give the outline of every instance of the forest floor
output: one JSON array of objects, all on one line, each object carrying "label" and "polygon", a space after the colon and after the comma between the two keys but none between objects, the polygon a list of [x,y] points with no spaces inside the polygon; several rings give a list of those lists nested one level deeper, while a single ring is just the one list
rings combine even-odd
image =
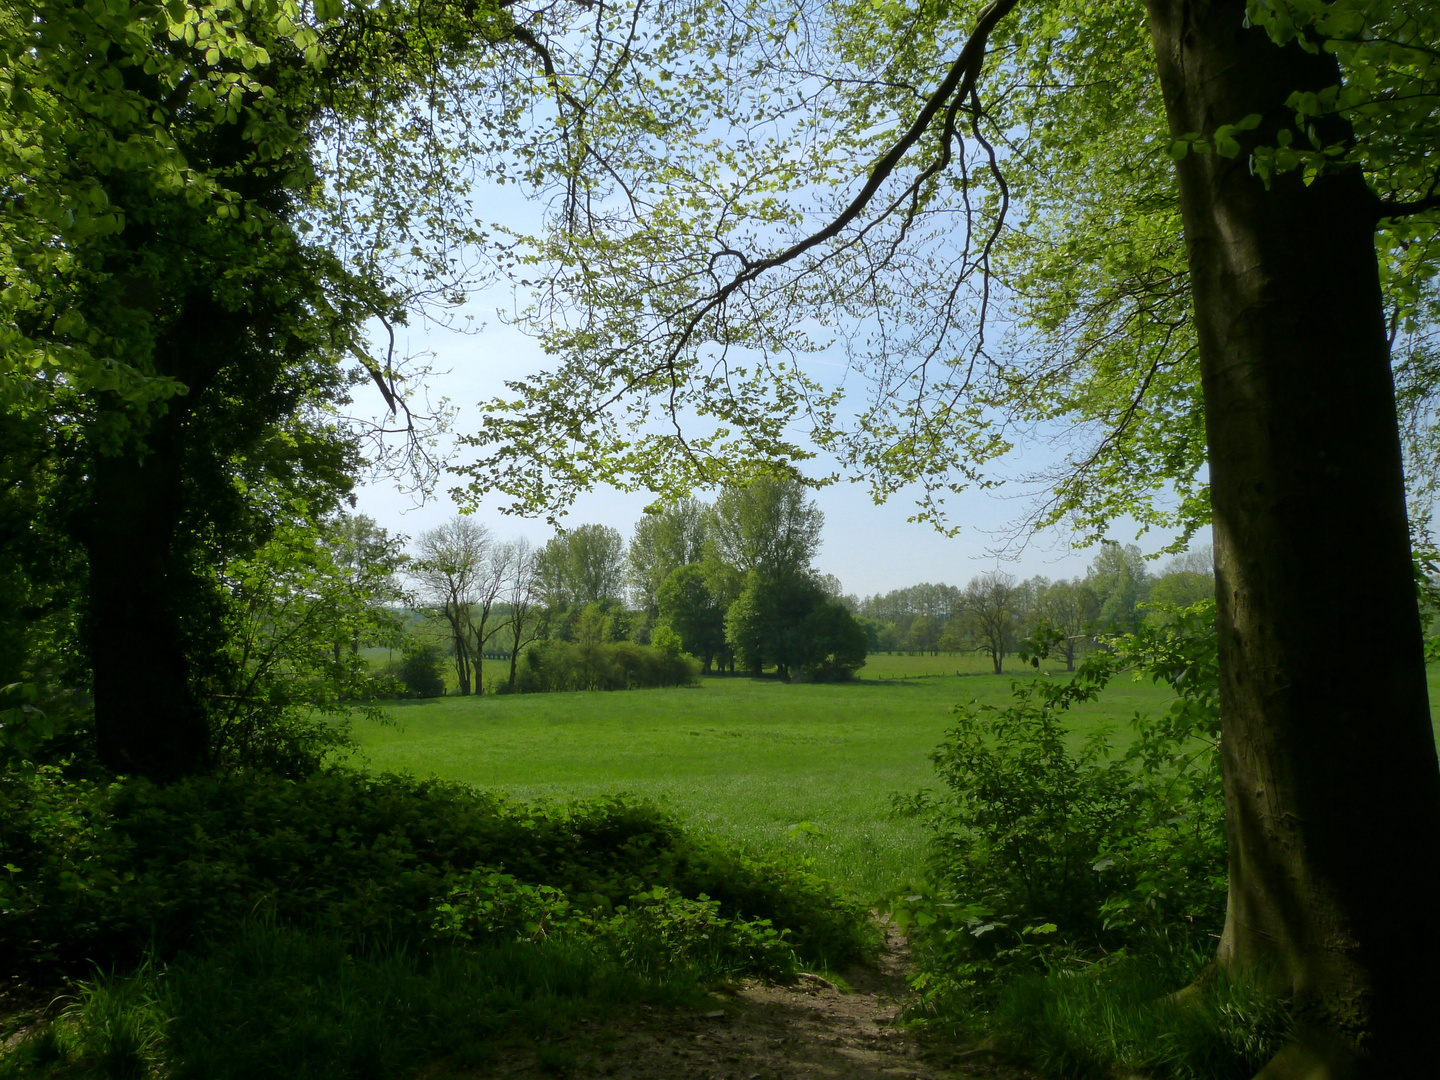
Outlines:
[{"label": "forest floor", "polygon": [[[794,986],[780,986],[748,981],[718,993],[713,1008],[692,1010],[649,1008],[584,1025],[564,1039],[541,1050],[509,1050],[470,1074],[518,1080],[557,1075],[579,1080],[949,1080],[1037,1080],[1035,1075],[983,1050],[970,1050],[923,1037],[896,1023],[909,991],[905,977],[907,953],[903,936],[887,925],[887,948],[876,964],[843,971],[840,986],[816,975],[803,975]],[[442,1070],[435,1077],[467,1076]]]}]

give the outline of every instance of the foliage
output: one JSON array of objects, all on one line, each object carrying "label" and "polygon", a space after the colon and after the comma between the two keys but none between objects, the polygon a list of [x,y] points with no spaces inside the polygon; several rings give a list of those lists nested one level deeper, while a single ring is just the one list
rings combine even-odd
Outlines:
[{"label": "foliage", "polygon": [[685,898],[712,897],[724,918],[767,919],[791,931],[790,943],[803,957],[841,959],[864,951],[868,939],[863,910],[828,885],[796,869],[757,861],[684,829],[654,805],[613,798],[567,804],[526,805],[453,785],[394,777],[373,779],[334,769],[296,782],[259,774],[200,777],[159,788],[140,779],[100,783],[69,776],[54,766],[0,776],[0,955],[11,970],[132,962],[149,946],[165,959],[206,939],[223,937],[257,914],[290,926],[325,927],[349,941],[381,934],[398,943],[431,940],[436,908],[475,873],[503,873],[524,886],[557,888],[580,910],[612,910],[643,890],[662,886]]},{"label": "foliage", "polygon": [[693,497],[684,497],[645,513],[637,523],[626,553],[626,573],[632,593],[640,609],[654,615],[659,611],[658,593],[663,583],[677,568],[701,562],[707,537],[709,507]]},{"label": "foliage", "polygon": [[726,641],[740,663],[757,676],[765,666],[775,666],[782,679],[804,669],[813,657],[825,655],[816,651],[822,647],[809,639],[806,620],[825,603],[825,595],[810,575],[792,575],[776,578],[765,577],[756,570],[746,576],[743,589],[727,611],[725,623]]},{"label": "foliage", "polygon": [[[213,568],[248,560],[296,521],[317,528],[350,491],[367,450],[373,465],[425,487],[435,480],[432,435],[444,416],[425,415],[408,392],[422,370],[396,349],[396,327],[427,304],[456,301],[485,271],[471,256],[483,237],[469,202],[473,163],[523,135],[520,103],[549,85],[526,78],[577,8],[426,0],[312,4],[283,0],[70,3],[5,0],[0,13],[0,457],[0,686],[24,671],[51,687],[80,687],[94,671],[97,728],[109,765],[168,773],[206,765],[211,704],[225,720],[228,675],[210,662],[226,650],[227,601]],[[345,415],[353,386],[376,382],[392,416],[382,423]],[[149,722],[137,712],[153,686],[152,726],[184,730],[173,738],[124,738]],[[218,733],[220,755],[232,755],[233,726]],[[444,96],[468,99],[465,110],[436,107]]]},{"label": "foliage", "polygon": [[295,778],[315,771],[330,752],[349,746],[345,727],[353,706],[395,695],[394,681],[373,673],[359,653],[359,646],[397,640],[400,623],[388,605],[397,596],[392,574],[401,561],[396,541],[366,519],[337,518],[314,528],[296,514],[252,555],[223,564],[217,576],[225,598],[223,648],[211,667],[210,701],[213,761],[223,768],[262,768]]},{"label": "foliage", "polygon": [[[915,928],[923,944],[927,992],[941,999],[970,987],[982,995],[992,993],[1018,971],[1056,969],[1122,950],[1140,948],[1165,931],[1198,942],[1219,931],[1225,895],[1223,805],[1217,757],[1219,726],[1213,601],[1174,613],[1174,622],[1112,640],[1113,650],[1093,653],[1065,683],[1039,678],[1015,685],[1010,706],[957,707],[958,719],[932,757],[944,789],[897,801],[901,810],[922,815],[932,832],[932,889],[895,902],[896,921]],[[1098,728],[1077,744],[1066,724],[1066,710],[1092,700],[1126,666],[1174,689],[1178,698],[1163,717],[1134,716],[1135,740],[1118,754],[1107,731]]]},{"label": "foliage", "polygon": [[485,1068],[501,1048],[538,1041],[541,1047],[572,1030],[580,1020],[640,1002],[699,1004],[704,995],[693,970],[679,963],[647,977],[619,966],[586,942],[490,940],[461,948],[442,946],[420,951],[377,941],[359,947],[334,935],[252,922],[207,952],[180,957],[167,967],[148,963],[130,976],[103,976],[85,984],[59,1019],[39,1023],[0,1058],[0,1077],[103,1077],[129,1080],[158,1075],[188,1080],[279,1080],[299,1075],[324,1080],[359,1080],[394,1076],[436,1060],[462,1070]]},{"label": "foliage", "polygon": [[711,665],[726,649],[724,618],[725,614],[709,587],[703,567],[690,563],[675,568],[662,581],[657,591],[657,606],[660,617],[679,635],[686,651],[699,658],[707,672]]},{"label": "foliage", "polygon": [[[1002,991],[990,1021],[993,1032],[1017,1055],[1058,1080],[1106,1080],[1117,1075],[1138,1075],[1175,1080],[1250,1080],[1289,1039],[1295,1028],[1285,1002],[1251,982],[1233,980],[1215,967],[1207,950],[1175,950],[1163,942],[1142,956],[1123,955],[1064,977],[1021,976]],[[1175,986],[1193,985],[1181,998],[1173,993]]]},{"label": "foliage", "polygon": [[519,690],[526,693],[586,690],[617,690],[692,685],[700,673],[700,663],[688,654],[626,641],[610,642],[596,640],[578,642],[548,641],[532,644],[526,651],[520,667]]},{"label": "foliage", "polygon": [[715,556],[736,568],[741,575],[755,573],[770,581],[784,581],[808,574],[819,543],[825,517],[804,486],[792,479],[761,476],[747,484],[727,486],[717,497],[710,513],[707,543]]},{"label": "foliage", "polygon": [[537,555],[537,581],[540,598],[550,608],[559,610],[580,609],[590,604],[618,601],[623,595],[625,572],[625,544],[619,532],[608,526],[588,524],[570,529],[551,539]]},{"label": "foliage", "polygon": [[443,673],[444,660],[438,648],[432,644],[422,643],[407,653],[398,668],[397,677],[404,686],[406,697],[429,698],[443,696],[445,688]]},{"label": "foliage", "polygon": [[805,675],[817,681],[843,681],[852,678],[857,670],[865,665],[870,640],[865,629],[845,605],[835,601],[826,601],[806,615],[799,632],[805,645],[805,654],[800,663],[800,668]]},{"label": "foliage", "polygon": [[687,965],[706,976],[756,974],[771,978],[793,977],[797,960],[786,939],[789,932],[776,930],[769,919],[727,918],[720,913],[720,904],[703,893],[691,900],[660,884],[638,893],[613,908],[599,907],[586,912],[575,909],[561,891],[547,886],[530,886],[493,871],[479,871],[453,889],[446,901],[437,908],[436,930],[446,939],[468,941],[492,935],[535,941],[566,937],[584,939],[621,966],[643,975],[657,975],[668,967]]}]

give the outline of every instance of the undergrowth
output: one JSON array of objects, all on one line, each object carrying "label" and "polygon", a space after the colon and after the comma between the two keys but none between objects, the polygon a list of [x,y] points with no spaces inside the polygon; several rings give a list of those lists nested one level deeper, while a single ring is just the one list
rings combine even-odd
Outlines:
[{"label": "undergrowth", "polygon": [[[932,833],[928,881],[893,899],[890,913],[912,939],[918,964],[916,1017],[952,1033],[989,1031],[1051,1076],[1069,1079],[1139,1074],[1176,1080],[1254,1075],[1285,1030],[1283,1005],[1217,974],[1176,998],[1201,972],[1224,920],[1226,869],[1219,753],[1220,725],[1213,601],[1166,613],[1165,623],[1111,639],[1067,680],[1041,678],[1015,683],[1009,706],[962,706],[942,745],[932,755],[941,786],[897,801],[897,811],[920,817]],[[1134,739],[1122,751],[1104,728],[1080,742],[1073,736],[1068,714],[1075,705],[1094,701],[1111,681],[1127,671],[1169,686],[1176,696],[1164,716],[1133,716]],[[1043,630],[1026,648],[1042,659],[1048,639]]]},{"label": "undergrowth", "polygon": [[519,1038],[557,1068],[567,1052],[548,1041],[589,1012],[641,1001],[696,1002],[714,982],[740,976],[790,979],[802,965],[823,968],[865,956],[879,937],[863,906],[799,866],[764,860],[684,828],[654,804],[613,797],[573,803],[524,803],[450,784],[332,770],[299,780],[252,774],[199,777],[160,787],[139,780],[94,781],[54,764],[0,773],[0,962],[27,973],[32,986],[68,985],[60,1012],[44,1011],[0,1059],[0,1077],[306,1077],[357,1080],[406,1074],[422,1063],[464,1070]]},{"label": "undergrowth", "polygon": [[[1250,1080],[1281,1047],[1291,1028],[1286,1005],[1250,982],[1230,980],[1199,953],[1177,955],[1158,950],[1079,971],[1023,975],[1005,985],[989,1018],[990,1030],[1047,1076],[1066,1080],[1108,1080],[1120,1076],[1164,1077],[1168,1080]],[[1194,988],[1176,995],[1177,986]]]},{"label": "undergrowth", "polygon": [[770,922],[805,964],[841,964],[872,949],[876,935],[862,906],[802,867],[758,858],[689,830],[652,803],[613,797],[566,803],[525,803],[451,784],[392,776],[370,777],[338,769],[297,781],[257,774],[200,777],[161,787],[136,779],[103,783],[66,776],[62,767],[0,773],[0,962],[37,978],[132,964],[147,952],[163,960],[257,916],[327,932],[348,940],[381,934],[400,944],[423,945],[436,936],[436,909],[490,874],[503,874],[513,889],[544,887],[562,899],[572,916],[602,920],[657,886],[683,901],[711,901],[717,918]]},{"label": "undergrowth", "polygon": [[130,1080],[162,1076],[172,1080],[372,1080],[409,1074],[424,1062],[435,1077],[481,1068],[508,1047],[543,1058],[554,1056],[553,1043],[586,1015],[644,1002],[672,1005],[698,1004],[706,1000],[698,969],[684,964],[645,974],[615,963],[604,952],[581,940],[493,941],[482,946],[414,951],[385,942],[357,948],[336,938],[287,927],[251,925],[231,943],[199,955],[182,955],[167,966],[144,964],[132,975],[100,978],[82,986],[58,1016],[32,1030],[0,1063],[0,1079],[85,1077]]}]

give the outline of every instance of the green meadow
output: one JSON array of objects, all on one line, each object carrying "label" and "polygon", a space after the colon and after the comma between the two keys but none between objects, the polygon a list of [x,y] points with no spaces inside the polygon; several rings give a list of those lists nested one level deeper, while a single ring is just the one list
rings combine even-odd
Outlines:
[{"label": "green meadow", "polygon": [[[455,698],[393,703],[387,709],[396,726],[356,725],[369,768],[433,775],[526,798],[572,798],[622,791],[659,800],[694,825],[762,850],[811,859],[816,872],[841,881],[871,900],[914,880],[923,864],[925,837],[919,822],[890,816],[891,794],[913,792],[931,782],[930,751],[938,744],[956,702],[1004,703],[1014,679],[1034,677],[1011,658],[1014,670],[999,677],[981,673],[983,658],[883,656],[871,656],[859,680],[846,684],[789,684],[741,677],[710,677],[690,689]],[[1097,703],[1074,711],[1076,738],[1107,722],[1122,741],[1134,712],[1163,712],[1170,700],[1169,690],[1119,679]],[[1433,701],[1440,690],[1440,667],[1431,670]]]}]

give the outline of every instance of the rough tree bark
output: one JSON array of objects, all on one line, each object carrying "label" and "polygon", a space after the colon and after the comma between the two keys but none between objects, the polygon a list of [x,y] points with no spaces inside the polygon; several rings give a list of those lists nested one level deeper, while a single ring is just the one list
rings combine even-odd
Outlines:
[{"label": "rough tree bark", "polygon": [[[1213,504],[1230,887],[1220,963],[1264,976],[1296,998],[1310,1046],[1290,1059],[1291,1075],[1417,1076],[1434,1074],[1433,1022],[1440,1009],[1435,880],[1440,873],[1440,791],[1407,529],[1400,450],[1374,240],[1379,205],[1357,170],[1305,183],[1292,173],[1266,186],[1247,169],[1247,159],[1192,153],[1179,164],[1180,190],[1201,354]],[[1262,30],[1245,28],[1245,0],[1146,0],[1171,133],[1209,132],[1253,113],[1262,115],[1261,139],[1293,121],[1284,101],[1294,90],[1317,90],[1340,81],[1334,58],[1272,44]]]},{"label": "rough tree bark", "polygon": [[210,745],[206,719],[191,690],[190,670],[181,627],[182,581],[188,569],[176,563],[177,535],[183,508],[182,443],[185,409],[179,402],[151,428],[145,453],[98,454],[92,472],[93,496],[86,537],[90,584],[89,633],[98,753],[103,763],[117,772],[144,775],[163,782],[192,772],[204,765]]}]

